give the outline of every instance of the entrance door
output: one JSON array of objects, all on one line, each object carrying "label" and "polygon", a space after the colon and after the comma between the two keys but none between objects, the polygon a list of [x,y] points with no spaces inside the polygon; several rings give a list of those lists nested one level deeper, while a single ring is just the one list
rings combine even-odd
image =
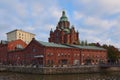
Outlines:
[{"label": "entrance door", "polygon": [[68,61],[67,59],[62,59],[64,60],[61,60],[63,65],[66,65]]},{"label": "entrance door", "polygon": [[92,64],[92,60],[90,59],[86,59],[85,62],[86,65],[91,65]]},{"label": "entrance door", "polygon": [[74,65],[80,65],[80,60],[76,60],[78,59],[74,60],[73,66]]},{"label": "entrance door", "polygon": [[33,61],[33,67],[34,65],[41,66],[42,68],[43,64],[43,58],[35,58]]}]

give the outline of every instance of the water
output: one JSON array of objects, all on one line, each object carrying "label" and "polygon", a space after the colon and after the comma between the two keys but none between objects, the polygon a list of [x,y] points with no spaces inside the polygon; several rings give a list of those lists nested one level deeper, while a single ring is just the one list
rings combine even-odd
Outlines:
[{"label": "water", "polygon": [[0,72],[0,80],[120,80],[120,72],[116,72],[106,73],[101,73],[87,74],[71,74],[67,75],[69,74],[65,75],[45,75],[31,74],[27,74],[13,73]]}]

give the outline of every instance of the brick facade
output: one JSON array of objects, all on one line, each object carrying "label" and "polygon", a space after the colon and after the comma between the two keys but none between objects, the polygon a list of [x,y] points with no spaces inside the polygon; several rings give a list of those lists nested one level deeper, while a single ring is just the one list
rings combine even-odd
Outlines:
[{"label": "brick facade", "polygon": [[[13,62],[17,60],[14,58],[18,56],[16,56],[16,51],[19,50],[21,51],[23,49],[27,46],[27,44],[21,40],[19,40],[21,39],[10,42],[4,41],[5,42],[7,43],[3,43],[3,41],[2,42],[1,40],[0,47],[0,63],[5,64],[6,64],[10,61],[8,61],[9,57],[9,52],[12,53],[11,58],[12,56]],[[21,52],[20,51],[20,53],[21,53]],[[15,55],[14,56],[14,54],[15,54]]]},{"label": "brick facade", "polygon": [[[22,65],[22,64],[31,65],[37,64],[47,66],[73,66],[77,65],[92,64],[98,64],[102,62],[102,63],[106,63],[107,61],[107,52],[106,50],[102,50],[86,49],[75,48],[71,46],[66,45],[68,46],[67,48],[59,47],[47,46],[43,45],[39,42],[37,40],[33,39],[30,43],[24,50],[12,52],[9,52],[9,57],[11,58],[9,58],[12,63],[10,64],[17,64],[15,63]],[[41,57],[34,57],[36,56],[43,56]]]},{"label": "brick facade", "polygon": [[20,49],[21,47],[21,49],[26,47],[28,45],[20,39],[16,40],[15,40],[8,43],[8,49],[9,51],[13,51],[17,49]]},{"label": "brick facade", "polygon": [[4,44],[0,43],[0,61],[1,65],[2,63],[6,64],[7,60],[7,56],[9,55],[7,55],[8,49],[7,48],[7,44]]}]

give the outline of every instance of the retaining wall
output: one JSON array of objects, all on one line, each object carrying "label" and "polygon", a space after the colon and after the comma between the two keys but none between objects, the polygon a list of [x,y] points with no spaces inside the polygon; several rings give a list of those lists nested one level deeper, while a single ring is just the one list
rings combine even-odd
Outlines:
[{"label": "retaining wall", "polygon": [[80,67],[54,67],[56,68],[50,67],[39,68],[27,67],[6,67],[6,71],[13,72],[26,73],[41,74],[64,74],[79,73],[92,73],[103,72],[116,71],[120,71],[120,67],[112,67],[106,68],[108,67],[102,67],[102,68],[98,66],[88,66],[84,67],[86,66],[82,66]]}]

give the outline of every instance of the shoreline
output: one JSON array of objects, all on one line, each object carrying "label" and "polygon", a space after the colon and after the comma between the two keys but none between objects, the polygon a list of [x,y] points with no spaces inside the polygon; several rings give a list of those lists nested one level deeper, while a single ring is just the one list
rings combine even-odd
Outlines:
[{"label": "shoreline", "polygon": [[11,66],[3,66],[5,67],[0,67],[0,72],[13,72],[22,73],[39,74],[47,75],[60,74],[82,74],[91,73],[95,73],[110,72],[120,72],[120,67],[114,67],[116,66],[111,67],[107,67],[93,66],[86,66],[72,67],[41,67],[37,68],[33,67],[23,67],[13,66],[15,67]]}]

